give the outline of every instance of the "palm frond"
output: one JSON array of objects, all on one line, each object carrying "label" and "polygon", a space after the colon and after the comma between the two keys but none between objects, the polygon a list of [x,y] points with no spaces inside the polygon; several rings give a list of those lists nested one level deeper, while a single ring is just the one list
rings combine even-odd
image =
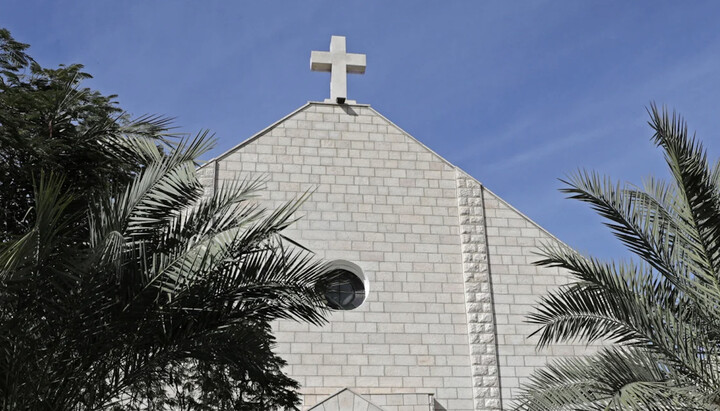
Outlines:
[{"label": "palm frond", "polygon": [[655,355],[642,348],[607,348],[590,357],[568,358],[557,360],[546,368],[535,371],[522,389],[522,393],[515,405],[515,409],[531,411],[537,410],[645,410],[711,409],[710,404],[702,405],[703,397],[692,384],[673,373],[671,368],[659,361]]},{"label": "palm frond", "polygon": [[0,273],[7,281],[20,272],[19,268],[22,266],[27,269],[36,269],[42,265],[46,259],[50,258],[57,249],[58,236],[67,228],[76,216],[70,215],[66,212],[73,199],[72,195],[66,192],[63,186],[63,178],[59,175],[42,173],[35,188],[35,208],[28,211],[34,213],[34,224],[31,230],[17,241],[8,243],[3,248],[0,253]]},{"label": "palm frond", "polygon": [[[608,178],[602,178],[595,173],[579,172],[564,182],[569,186],[560,191],[570,194],[570,198],[589,203],[594,210],[609,221],[606,224],[620,241],[631,251],[650,264],[657,272],[670,280],[676,286],[688,291],[692,283],[691,279],[680,275],[685,270],[678,270],[678,264],[683,264],[683,259],[675,258],[679,255],[692,253],[695,243],[690,235],[686,235],[674,221],[665,217],[671,214],[659,201],[652,201],[651,197],[631,188],[612,183]],[[703,276],[713,289],[718,287],[718,280],[713,275],[702,275],[706,272],[707,262],[697,261],[694,266],[700,265],[704,270],[692,274]]]},{"label": "palm frond", "polygon": [[588,258],[564,247],[548,246],[540,251],[544,258],[537,264],[567,269],[576,281],[543,298],[535,312],[528,317],[530,322],[539,324],[539,346],[560,341],[605,339],[620,344],[622,348],[605,350],[590,358],[564,360],[536,373],[522,391],[521,409],[606,409],[610,410],[659,409],[717,409],[720,382],[720,303],[720,162],[711,170],[701,143],[688,136],[684,119],[652,104],[649,110],[654,142],[664,149],[666,161],[675,180],[669,183],[647,178],[642,188],[614,183],[594,173],[580,172],[566,181],[567,187],[562,190],[573,198],[587,203],[606,220],[606,224],[626,247],[642,260],[644,264],[622,263],[605,263],[593,258]]},{"label": "palm frond", "polygon": [[211,143],[206,132],[189,141],[181,142],[177,150],[148,165],[127,187],[124,192],[114,197],[97,199],[98,206],[92,210],[93,230],[91,234],[91,244],[98,244],[112,231],[122,232],[134,237],[152,236],[158,224],[166,222],[173,218],[183,209],[190,206],[202,196],[202,187],[197,178],[194,167],[194,159],[209,149]]},{"label": "palm frond", "polygon": [[707,266],[707,271],[713,275],[718,276],[720,272],[720,200],[719,193],[709,166],[706,153],[701,143],[694,138],[689,137],[685,121],[674,113],[670,115],[665,108],[661,111],[652,103],[649,112],[651,118],[650,125],[655,131],[653,138],[656,144],[664,149],[665,157],[679,190],[678,193],[688,205],[690,219],[685,223],[696,231]]},{"label": "palm frond", "polygon": [[542,326],[537,332],[540,337],[538,345],[542,347],[550,343],[582,339],[590,342],[602,338],[622,343],[645,346],[663,356],[677,367],[682,367],[697,379],[713,385],[718,381],[718,358],[714,355],[715,345],[706,333],[696,332],[711,326],[707,313],[698,313],[692,299],[680,293],[668,281],[653,275],[652,271],[631,265],[603,264],[593,259],[588,259],[567,248],[547,246],[543,251],[546,258],[537,264],[564,268],[579,279],[577,283],[562,288],[543,297],[538,308],[528,316],[528,321]]}]

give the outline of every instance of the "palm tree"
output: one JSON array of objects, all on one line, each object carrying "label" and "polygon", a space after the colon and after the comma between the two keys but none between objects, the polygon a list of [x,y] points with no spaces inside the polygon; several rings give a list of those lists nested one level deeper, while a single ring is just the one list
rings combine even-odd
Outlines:
[{"label": "palm tree", "polygon": [[267,213],[253,199],[263,182],[253,179],[237,182],[207,197],[195,174],[196,159],[210,148],[207,132],[183,141],[166,155],[151,137],[132,135],[114,142],[123,151],[135,154],[147,164],[129,184],[85,200],[87,208],[76,213],[77,196],[65,189],[61,175],[41,174],[36,185],[31,229],[16,241],[3,243],[0,249],[0,401],[0,409],[75,410],[128,409],[295,409],[298,403],[297,384],[280,371],[285,362],[270,351],[274,342],[269,323],[280,318],[322,324],[327,312],[321,286],[327,278],[327,267],[309,252],[292,244],[281,233],[293,221],[302,198]]},{"label": "palm tree", "polygon": [[0,242],[12,240],[29,230],[28,209],[33,207],[33,180],[37,178],[38,169],[63,174],[66,186],[79,196],[78,205],[82,209],[84,194],[102,192],[114,184],[127,184],[144,163],[136,154],[122,149],[124,145],[113,142],[129,134],[153,137],[158,141],[173,139],[169,119],[158,116],[143,116],[133,119],[118,107],[113,95],[106,96],[83,85],[83,80],[92,77],[83,71],[83,65],[73,64],[52,69],[42,67],[25,52],[29,45],[15,41],[7,30],[0,28]]},{"label": "palm tree", "polygon": [[720,162],[711,167],[701,143],[689,136],[683,119],[651,104],[649,125],[655,130],[653,141],[663,150],[672,175],[670,183],[649,178],[642,187],[616,184],[594,173],[581,172],[571,177],[563,191],[573,198],[587,203],[604,218],[615,235],[641,262],[605,262],[581,255],[566,247],[548,246],[542,250],[539,265],[565,268],[576,281],[542,299],[528,321],[539,325],[539,348],[557,342],[579,340],[590,342],[601,340],[615,342],[615,347],[607,347],[590,357],[564,359],[535,372],[524,387],[516,406],[524,410],[573,410],[602,409],[613,410],[718,409],[720,388],[720,187]]}]

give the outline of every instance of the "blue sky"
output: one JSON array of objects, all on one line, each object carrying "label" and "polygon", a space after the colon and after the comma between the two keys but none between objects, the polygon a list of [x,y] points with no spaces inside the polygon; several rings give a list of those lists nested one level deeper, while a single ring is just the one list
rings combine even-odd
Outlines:
[{"label": "blue sky", "polygon": [[133,114],[158,113],[175,117],[182,131],[193,133],[206,128],[216,133],[218,143],[211,155],[220,154],[308,101],[321,101],[329,95],[329,74],[309,71],[310,50],[327,50],[331,35],[346,35],[348,51],[367,54],[367,74],[349,76],[349,98],[371,105],[429,147],[469,173],[568,244],[605,258],[624,255],[619,245],[586,206],[563,198],[558,179],[580,168],[596,170],[620,180],[638,183],[647,175],[667,176],[662,155],[651,143],[645,108],[651,100],[678,110],[707,145],[712,160],[720,154],[717,137],[720,84],[720,2],[612,1],[256,1],[166,1],[144,2],[3,0],[0,4],[0,26],[8,28],[17,40],[31,44],[30,54],[46,67],[81,62],[94,77],[87,85],[108,94],[117,94],[121,107]]}]

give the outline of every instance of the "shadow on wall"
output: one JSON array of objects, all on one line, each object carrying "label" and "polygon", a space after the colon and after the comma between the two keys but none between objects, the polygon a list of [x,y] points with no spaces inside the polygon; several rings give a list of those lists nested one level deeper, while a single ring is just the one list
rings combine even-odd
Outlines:
[{"label": "shadow on wall", "polygon": [[448,410],[437,401],[438,400],[433,399],[434,404],[433,405],[433,410],[438,411],[446,411]]},{"label": "shadow on wall", "polygon": [[351,107],[347,105],[341,105],[341,107],[346,113],[347,114],[353,116],[358,116],[358,113]]}]

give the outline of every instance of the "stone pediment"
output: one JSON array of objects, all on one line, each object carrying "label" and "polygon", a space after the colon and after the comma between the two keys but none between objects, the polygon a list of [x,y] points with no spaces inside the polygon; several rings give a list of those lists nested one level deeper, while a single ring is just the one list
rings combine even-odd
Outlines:
[{"label": "stone pediment", "polygon": [[[502,409],[501,396],[508,406],[531,371],[551,359],[580,354],[589,349],[585,344],[556,347],[538,353],[534,341],[526,337],[536,329],[524,319],[542,295],[569,281],[568,273],[558,268],[536,267],[537,249],[548,242],[558,244],[558,240],[463,171],[454,166],[368,106],[310,102],[201,167],[198,172],[207,196],[224,186],[255,176],[266,176],[266,188],[257,200],[260,206],[275,209],[312,191],[298,212],[302,217],[284,234],[317,253],[319,259],[350,261],[362,270],[365,302],[353,309],[333,311],[329,324],[322,327],[282,320],[277,323],[277,353],[288,360],[288,374],[302,383],[305,410],[381,410],[385,411],[443,409],[458,411]],[[328,398],[329,392],[349,386],[363,395],[345,389]]]},{"label": "stone pediment", "polygon": [[316,405],[307,411],[384,411],[383,409],[373,404],[361,395],[356,393],[348,388],[344,388]]}]

